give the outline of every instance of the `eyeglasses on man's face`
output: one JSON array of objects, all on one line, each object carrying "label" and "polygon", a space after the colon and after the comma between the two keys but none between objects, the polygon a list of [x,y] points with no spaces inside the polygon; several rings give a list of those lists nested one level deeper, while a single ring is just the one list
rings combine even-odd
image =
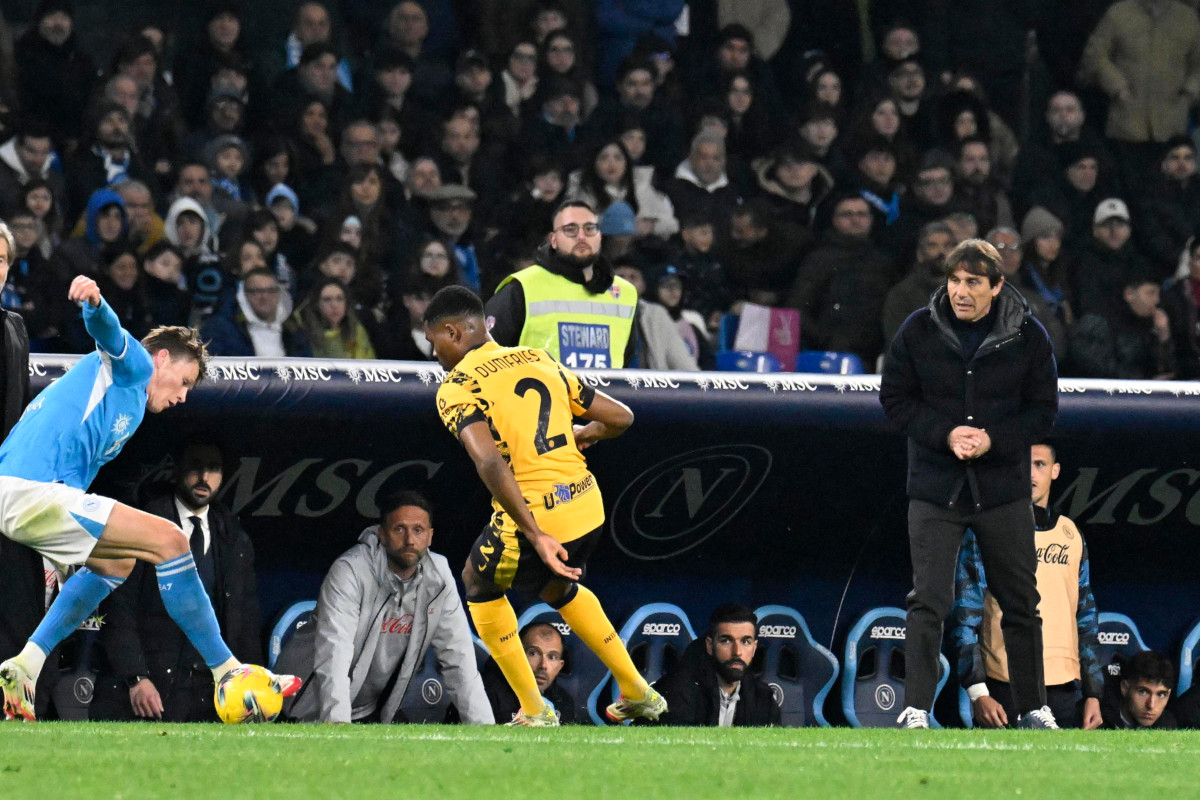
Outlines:
[{"label": "eyeglasses on man's face", "polygon": [[575,238],[579,236],[581,232],[586,236],[594,236],[599,234],[600,230],[598,223],[586,223],[582,225],[575,223],[569,223],[555,230],[569,238]]}]

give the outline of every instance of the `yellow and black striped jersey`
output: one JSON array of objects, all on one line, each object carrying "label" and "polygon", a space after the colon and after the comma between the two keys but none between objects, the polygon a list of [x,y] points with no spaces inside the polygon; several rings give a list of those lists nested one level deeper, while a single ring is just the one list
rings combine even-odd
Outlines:
[{"label": "yellow and black striped jersey", "polygon": [[[525,347],[503,347],[490,340],[469,353],[447,375],[437,394],[438,411],[443,423],[457,438],[464,427],[476,422],[486,422],[498,449],[513,471],[523,496],[541,528],[559,541],[571,541],[602,525],[604,517],[600,492],[573,437],[573,419],[589,408],[595,392],[543,350]],[[513,530],[513,523],[494,500],[493,524]]]}]

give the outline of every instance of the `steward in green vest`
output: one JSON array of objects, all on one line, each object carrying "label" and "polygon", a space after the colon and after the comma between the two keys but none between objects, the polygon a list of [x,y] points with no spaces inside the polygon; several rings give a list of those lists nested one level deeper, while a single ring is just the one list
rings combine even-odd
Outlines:
[{"label": "steward in green vest", "polygon": [[[581,256],[578,238],[556,237],[560,247],[573,248],[565,252],[546,243],[535,253],[536,263],[505,278],[486,306],[491,335],[503,346],[524,345],[548,350],[554,358],[567,367],[604,369],[623,368],[631,361],[635,350],[634,324],[638,298],[636,290],[628,281],[615,276],[608,260],[599,255],[599,235],[594,236],[595,257]],[[560,212],[555,221],[560,221],[566,212]],[[585,211],[578,208],[570,208],[565,211]]]}]

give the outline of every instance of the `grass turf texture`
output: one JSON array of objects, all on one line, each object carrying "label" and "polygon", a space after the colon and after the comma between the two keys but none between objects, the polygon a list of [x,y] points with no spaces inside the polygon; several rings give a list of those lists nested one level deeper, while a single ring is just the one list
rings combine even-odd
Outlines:
[{"label": "grass turf texture", "polygon": [[746,730],[580,727],[546,730],[433,726],[340,726],[302,725],[244,726],[149,724],[0,723],[0,798],[70,797],[103,798],[339,798],[343,797],[470,798],[545,796],[575,800],[582,798],[782,798],[808,800],[831,797],[942,798],[979,797],[1111,797],[1190,796],[1200,776],[1200,736],[1190,732],[1002,732],[821,729]]}]

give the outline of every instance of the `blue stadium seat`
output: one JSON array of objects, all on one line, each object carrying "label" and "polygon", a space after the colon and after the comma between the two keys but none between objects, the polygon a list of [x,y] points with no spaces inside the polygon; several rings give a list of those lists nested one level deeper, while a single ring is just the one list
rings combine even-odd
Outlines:
[{"label": "blue stadium seat", "polygon": [[[853,627],[847,637],[842,680],[842,706],[846,719],[852,727],[895,727],[902,710],[905,668],[903,643],[906,626],[906,613],[902,608],[884,607],[867,611]],[[947,659],[942,655],[940,659],[940,676],[935,692],[935,702],[948,679],[950,671]],[[931,728],[941,728],[932,712],[929,719]]]},{"label": "blue stadium seat", "polygon": [[316,601],[299,601],[282,612],[272,630],[269,642],[267,658],[267,669],[273,669],[287,643],[298,630],[309,623],[316,606]]},{"label": "blue stadium seat", "polygon": [[796,373],[814,373],[852,375],[864,374],[864,370],[861,360],[856,354],[831,351],[802,351],[796,356],[795,369]]},{"label": "blue stadium seat", "polygon": [[535,623],[547,623],[558,629],[563,638],[564,654],[564,665],[555,682],[575,700],[575,719],[580,723],[589,718],[597,725],[605,725],[601,714],[596,709],[594,699],[602,695],[602,691],[609,678],[609,671],[600,660],[571,630],[557,611],[545,603],[537,603],[524,611],[518,621],[518,627],[523,630],[526,626]]},{"label": "blue stadium seat", "polygon": [[[635,611],[620,630],[620,636],[639,671],[648,682],[653,683],[677,665],[687,647],[696,637],[686,613],[680,607],[666,603],[653,603],[641,607]],[[619,688],[613,680],[611,694],[614,701],[619,697]]]},{"label": "blue stadium seat", "polygon": [[1182,694],[1191,688],[1199,659],[1196,653],[1197,647],[1200,642],[1200,620],[1197,620],[1185,637],[1181,649],[1178,678],[1176,690],[1173,694],[1177,696]]},{"label": "blue stadium seat", "polygon": [[1103,612],[1098,615],[1099,638],[1100,642],[1098,655],[1101,666],[1106,675],[1119,676],[1119,665],[1114,664],[1114,657],[1119,655],[1123,660],[1150,649],[1144,642],[1136,625],[1129,617],[1123,614],[1110,612]]},{"label": "blue stadium seat", "polygon": [[445,721],[450,698],[445,689],[443,676],[438,662],[435,648],[429,645],[426,649],[421,669],[414,673],[399,707],[397,719],[403,719],[410,723],[428,723],[437,724]]},{"label": "blue stadium seat", "polygon": [[755,610],[758,621],[758,647],[755,660],[762,663],[760,678],[770,686],[781,711],[781,720],[784,727],[828,726],[822,707],[839,673],[837,658],[828,650],[814,641],[802,615],[794,609],[779,605],[766,605]]},{"label": "blue stadium seat", "polygon": [[724,313],[721,318],[718,335],[718,351],[733,351],[736,336],[740,321],[739,315],[731,313]]},{"label": "blue stadium seat", "polygon": [[716,353],[717,367],[719,371],[763,373],[781,372],[781,365],[779,361],[774,355],[764,352],[742,351],[725,351]]}]

